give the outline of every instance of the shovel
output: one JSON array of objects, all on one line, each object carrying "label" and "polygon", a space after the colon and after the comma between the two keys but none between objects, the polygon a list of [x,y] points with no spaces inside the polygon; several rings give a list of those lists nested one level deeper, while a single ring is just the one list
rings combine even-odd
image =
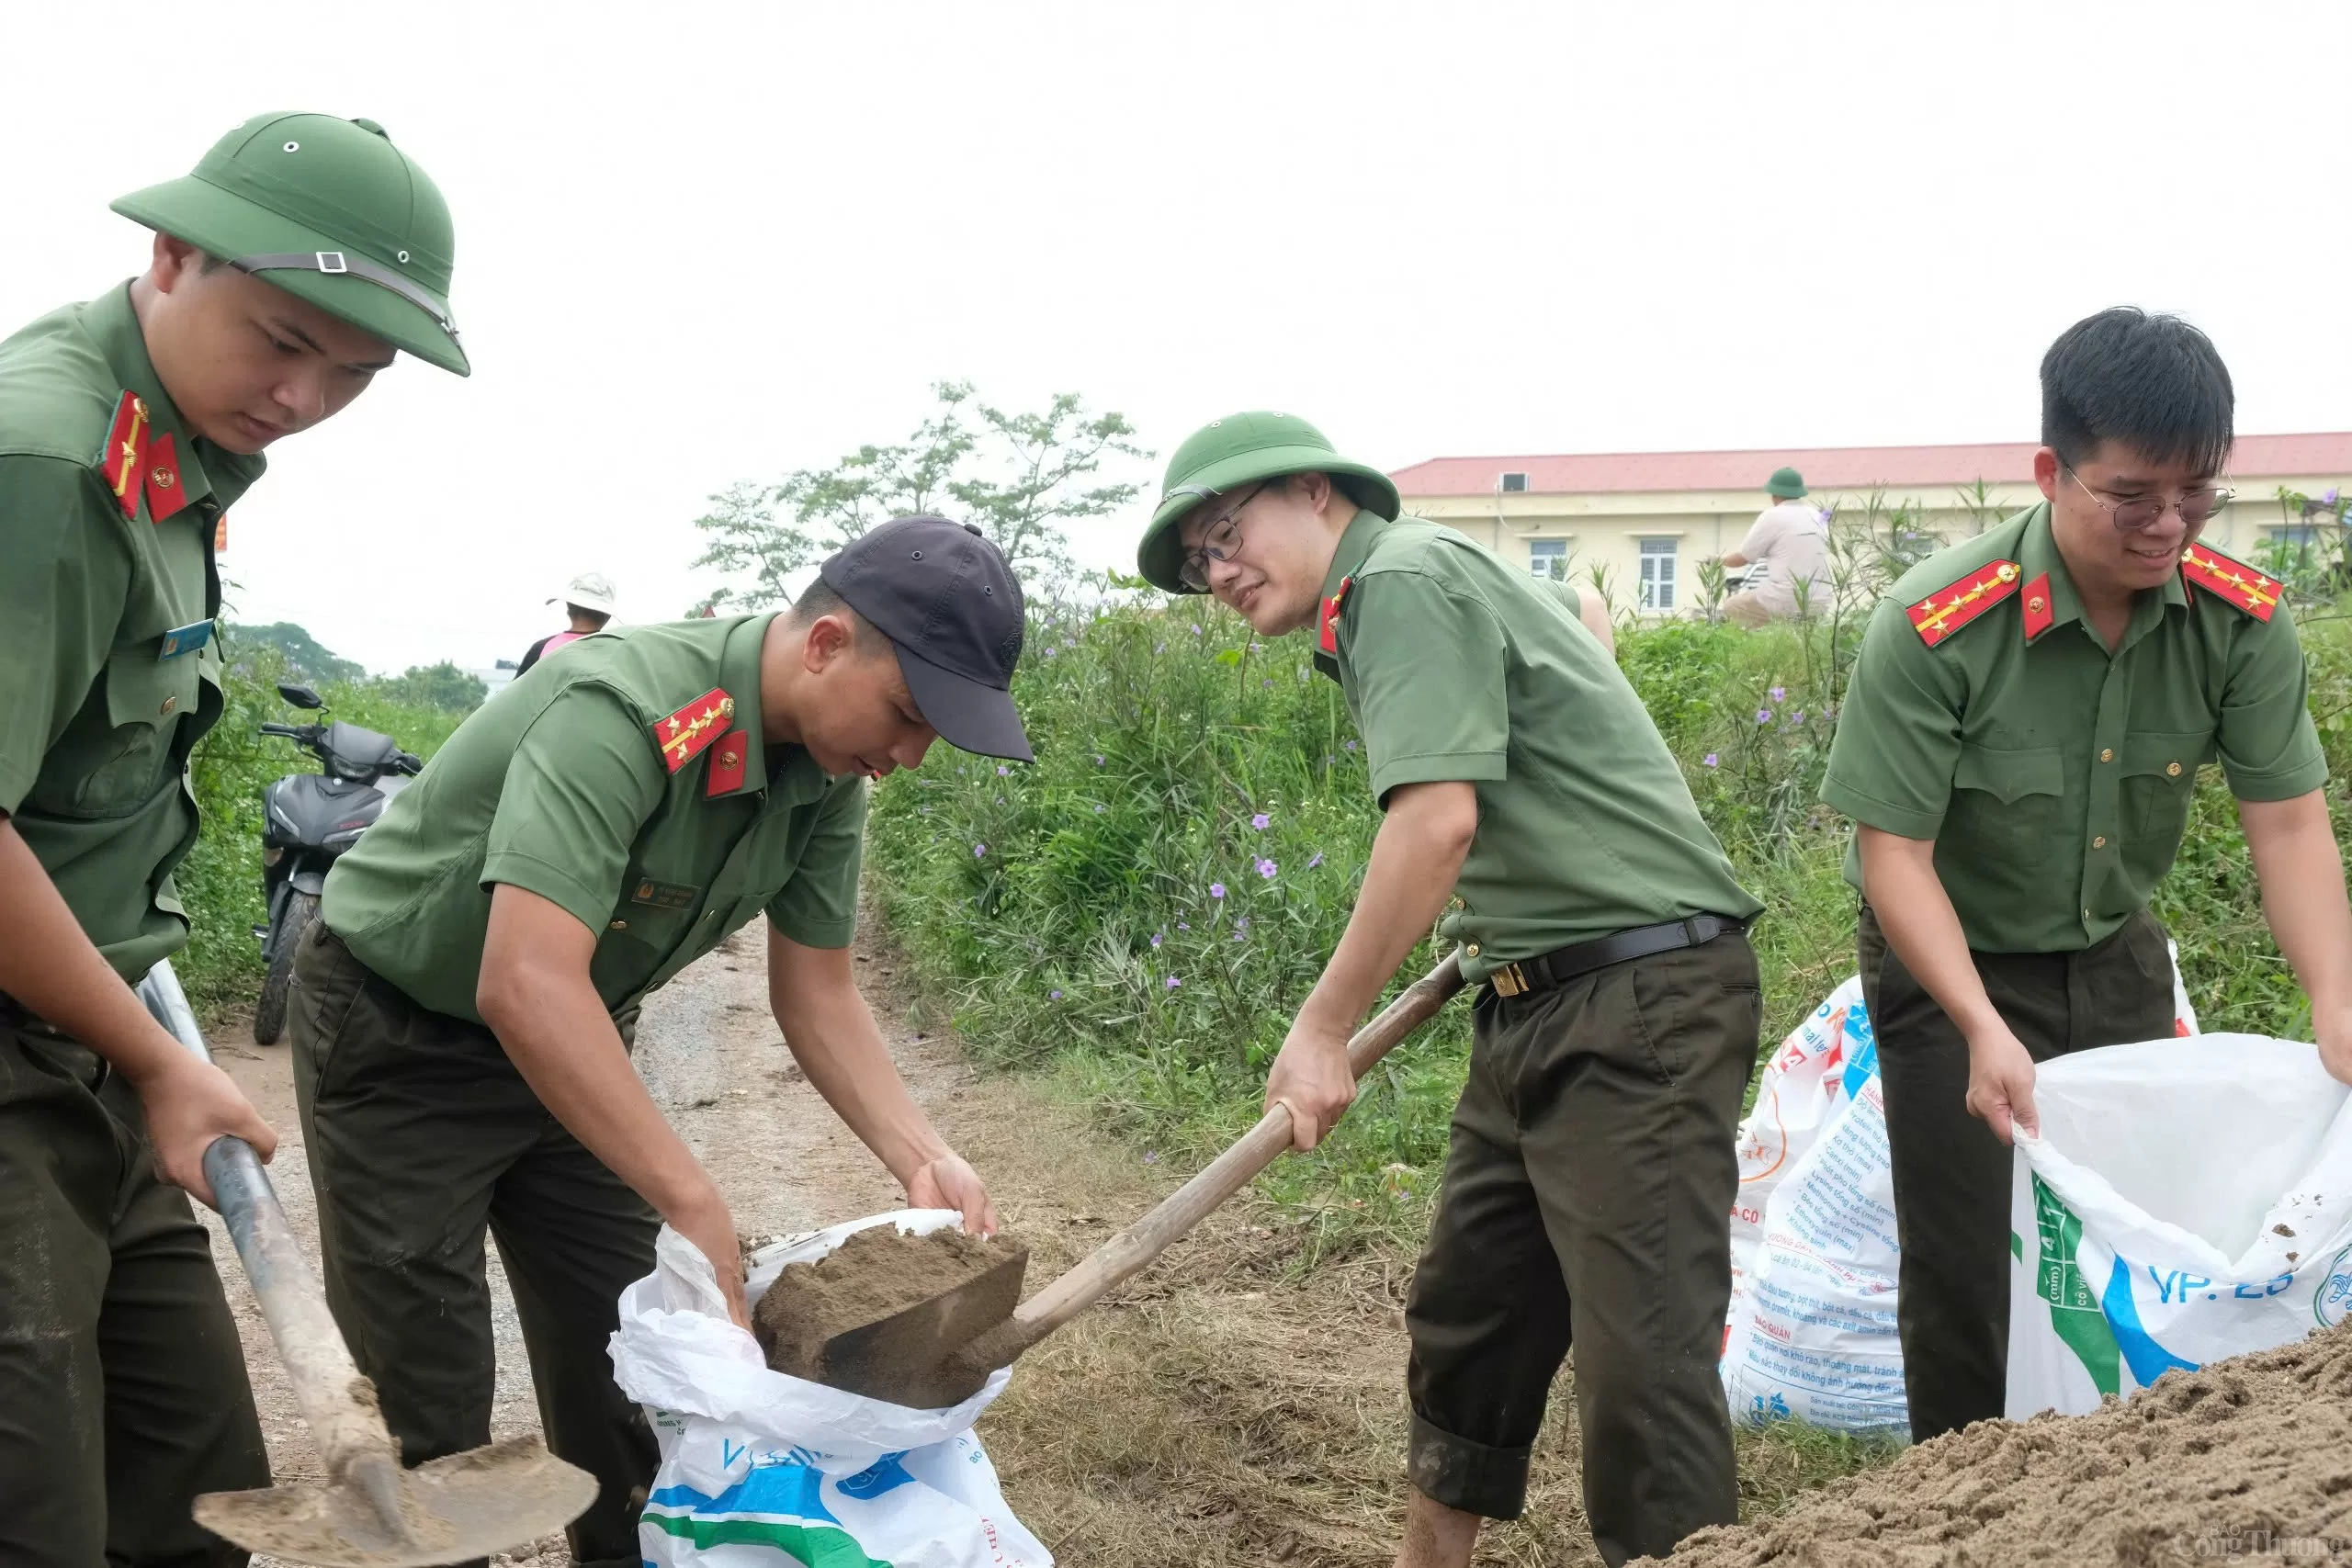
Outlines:
[{"label": "shovel", "polygon": [[[588,1506],[597,1493],[594,1477],[547,1452],[537,1437],[510,1439],[402,1471],[369,1382],[358,1372],[254,1149],[241,1139],[223,1135],[204,1151],[203,1167],[313,1438],[327,1478],[323,1485],[288,1485],[199,1495],[194,1505],[195,1520],[237,1545],[322,1568],[418,1568],[479,1557],[558,1531]],[[176,976],[167,961],[158,963],[137,988],[150,1011],[198,1058],[211,1059]]]},{"label": "shovel", "polygon": [[[989,1377],[1145,1267],[1292,1146],[1292,1117],[1288,1106],[1277,1102],[1250,1131],[1145,1216],[1112,1237],[1063,1276],[1016,1308],[1026,1251],[922,1302],[843,1330],[823,1343],[817,1357],[817,1380],[844,1391],[917,1408],[940,1408],[960,1403],[979,1390]],[[1464,985],[1457,956],[1450,954],[1356,1033],[1347,1048],[1351,1073],[1358,1079],[1436,1011]]]}]

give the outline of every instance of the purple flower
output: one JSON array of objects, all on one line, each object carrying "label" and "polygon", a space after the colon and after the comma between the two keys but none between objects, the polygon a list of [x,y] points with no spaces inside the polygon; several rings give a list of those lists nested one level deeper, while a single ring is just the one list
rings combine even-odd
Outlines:
[{"label": "purple flower", "polygon": [[1053,646],[1049,645],[1044,649],[1044,657],[1049,660],[1057,659],[1060,650]]},{"label": "purple flower", "polygon": [[1785,691],[1783,687],[1776,685],[1769,689],[1768,697],[1774,703],[1781,702],[1785,696]]},{"label": "purple flower", "polygon": [[1249,930],[1250,922],[1249,917],[1245,915],[1237,919],[1235,929],[1238,933],[1244,933]]},{"label": "purple flower", "polygon": [[987,852],[987,847],[985,842],[974,844],[973,852],[976,858],[984,858]]},{"label": "purple flower", "polygon": [[1358,742],[1351,739],[1343,743],[1343,750],[1351,753],[1357,750]]},{"label": "purple flower", "polygon": [[1254,654],[1262,651],[1261,645],[1254,641],[1249,645],[1249,651]]},{"label": "purple flower", "polygon": [[1805,721],[1804,710],[1795,710],[1792,717],[1792,723],[1802,726]]},{"label": "purple flower", "polygon": [[1171,976],[1167,977],[1165,984],[1166,988],[1171,990],[1180,987],[1182,983],[1179,977]]},{"label": "purple flower", "polygon": [[1154,949],[1159,948],[1162,944],[1164,938],[1164,933],[1156,932],[1149,938],[1149,945]]},{"label": "purple flower", "polygon": [[1201,635],[1203,631],[1203,626],[1198,623],[1192,624],[1192,630],[1195,636]]},{"label": "purple flower", "polygon": [[1099,815],[1103,814],[1107,808],[1103,804],[1097,803],[1093,807],[1093,813]]},{"label": "purple flower", "polygon": [[1156,1152],[1148,1150],[1142,1155],[1143,1162],[1147,1164],[1157,1164],[1159,1157]]},{"label": "purple flower", "polygon": [[1272,859],[1261,857],[1255,861],[1256,870],[1262,879],[1272,879],[1276,876],[1278,870],[1277,863]]},{"label": "purple flower", "polygon": [[1758,708],[1756,716],[1756,723],[1760,726],[1770,723],[1773,716],[1771,710],[1768,708]]},{"label": "purple flower", "polygon": [[1063,998],[1063,993],[1059,988],[1049,991],[1049,1000],[1057,1001]]},{"label": "purple flower", "polygon": [[1324,862],[1324,854],[1318,851],[1314,853],[1307,864],[1306,869],[1311,870],[1320,866]]},{"label": "purple flower", "polygon": [[999,765],[996,771],[1000,776],[1009,776],[1010,769],[1008,765]]},{"label": "purple flower", "polygon": [[1261,687],[1270,688],[1273,686],[1274,681],[1270,677],[1261,680]]},{"label": "purple flower", "polygon": [[1251,825],[1254,829],[1261,831],[1266,830],[1270,826],[1271,818],[1269,814],[1263,813],[1257,813],[1251,818]]},{"label": "purple flower", "polygon": [[1210,895],[1213,899],[1223,899],[1226,896],[1226,886],[1220,882],[1212,882],[1209,890]]},{"label": "purple flower", "polygon": [[2331,506],[2335,505],[2338,500],[2339,491],[2337,487],[2331,487],[2321,498],[2323,503]]},{"label": "purple flower", "polygon": [[1826,528],[1832,525],[1834,518],[1834,507],[1825,507],[1818,513],[1819,523]]},{"label": "purple flower", "polygon": [[1179,921],[1176,928],[1181,931],[1191,930],[1189,923]]}]

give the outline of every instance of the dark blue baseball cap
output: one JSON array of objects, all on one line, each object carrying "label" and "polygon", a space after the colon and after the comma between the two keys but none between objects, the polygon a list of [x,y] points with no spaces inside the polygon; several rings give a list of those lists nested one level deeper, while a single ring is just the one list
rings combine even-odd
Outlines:
[{"label": "dark blue baseball cap", "polygon": [[974,525],[922,515],[895,518],[865,533],[824,562],[819,575],[851,608],[891,639],[910,694],[924,719],[950,744],[977,754],[1030,762],[1035,757],[1008,690],[1023,648],[1025,624],[1022,591],[1004,555]]}]

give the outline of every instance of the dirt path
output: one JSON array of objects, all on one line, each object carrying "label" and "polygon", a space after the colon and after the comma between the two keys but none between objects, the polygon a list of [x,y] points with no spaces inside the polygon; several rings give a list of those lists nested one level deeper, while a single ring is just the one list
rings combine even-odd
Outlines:
[{"label": "dirt path", "polygon": [[[1400,1512],[1404,1410],[1403,1272],[1391,1261],[1362,1260],[1289,1281],[1295,1238],[1240,1203],[1214,1219],[1124,1292],[1034,1351],[979,1427],[1017,1512],[1066,1562],[1118,1568],[1173,1568],[1204,1562],[1378,1566],[1391,1561]],[[761,949],[747,934],[691,967],[647,1006],[638,1042],[639,1067],[694,1151],[712,1168],[745,1235],[772,1236],[900,1205],[898,1186],[837,1121],[789,1060],[767,1011]],[[1057,1273],[1173,1186],[1166,1168],[1091,1129],[1082,1114],[1021,1079],[976,1074],[951,1038],[923,1028],[910,973],[887,947],[862,941],[857,971],[902,1072],[944,1134],[983,1171],[1004,1215],[1033,1245],[1032,1286]],[[1544,1565],[1595,1562],[1576,1496],[1573,1411],[1565,1382],[1542,1443],[1528,1521],[1487,1533],[1480,1563]],[[315,1219],[284,1048],[252,1046],[242,1017],[214,1021],[216,1050],[282,1135],[272,1174],[296,1229],[315,1258]],[[223,1234],[215,1245],[236,1308],[277,1476],[315,1480],[315,1456]],[[537,1424],[524,1346],[492,1248],[500,1367],[493,1434],[532,1432]],[[524,1568],[554,1568],[570,1561],[559,1539],[501,1561]]]}]

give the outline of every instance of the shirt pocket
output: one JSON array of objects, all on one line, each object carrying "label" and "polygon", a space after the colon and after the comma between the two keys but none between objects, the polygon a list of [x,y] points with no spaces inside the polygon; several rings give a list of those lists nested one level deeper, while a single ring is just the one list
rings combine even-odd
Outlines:
[{"label": "shirt pocket", "polygon": [[2150,732],[2125,737],[2121,755],[2120,811],[2125,840],[2136,846],[2160,847],[2167,863],[2183,833],[2193,796],[2198,765],[2213,738],[2206,732]]},{"label": "shirt pocket", "polygon": [[136,653],[115,657],[104,672],[107,718],[112,731],[94,738],[71,799],[69,814],[87,818],[108,818],[130,815],[151,799],[177,769],[172,741],[182,719],[195,716],[199,705],[201,677],[198,660],[192,657],[162,660]]},{"label": "shirt pocket", "polygon": [[2055,747],[2006,750],[1963,744],[1957,759],[1951,819],[1963,846],[2001,858],[2022,858],[2041,855],[2059,825],[2064,788],[2062,750]]}]

